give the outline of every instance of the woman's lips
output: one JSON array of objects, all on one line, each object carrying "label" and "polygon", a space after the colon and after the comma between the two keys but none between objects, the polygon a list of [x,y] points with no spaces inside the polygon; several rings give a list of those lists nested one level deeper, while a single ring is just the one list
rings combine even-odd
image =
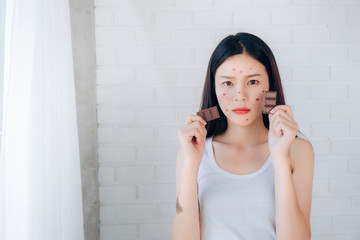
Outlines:
[{"label": "woman's lips", "polygon": [[237,114],[245,114],[251,111],[250,109],[244,108],[235,108],[237,109],[233,109],[232,111]]}]

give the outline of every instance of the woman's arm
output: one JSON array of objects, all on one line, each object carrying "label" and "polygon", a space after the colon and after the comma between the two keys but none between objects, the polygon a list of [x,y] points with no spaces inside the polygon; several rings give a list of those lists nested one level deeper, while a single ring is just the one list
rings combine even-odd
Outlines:
[{"label": "woman's arm", "polygon": [[198,166],[191,164],[187,165],[183,163],[192,161],[185,161],[185,160],[180,148],[177,155],[176,166],[176,213],[173,222],[172,227],[171,240],[200,240],[200,227],[199,218],[198,195],[197,183],[198,171]]},{"label": "woman's arm", "polygon": [[[312,189],[314,165],[314,152],[311,143],[298,137],[293,143],[290,149],[290,155],[288,159],[273,159],[274,164],[275,180],[276,217],[276,234],[278,240],[296,239],[307,240],[311,240],[310,213],[311,209]],[[293,165],[293,172],[291,173],[290,161],[290,158]]]}]

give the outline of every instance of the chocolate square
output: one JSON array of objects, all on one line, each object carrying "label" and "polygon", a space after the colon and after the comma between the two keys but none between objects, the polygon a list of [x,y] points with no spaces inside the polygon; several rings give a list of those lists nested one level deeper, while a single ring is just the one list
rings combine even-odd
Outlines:
[{"label": "chocolate square", "polygon": [[216,106],[202,110],[198,112],[197,111],[197,115],[202,117],[206,122],[220,118],[220,115],[218,110]]},{"label": "chocolate square", "polygon": [[265,114],[269,114],[272,108],[276,106],[276,102],[277,92],[275,91],[265,91],[264,94],[264,102],[263,113]]}]

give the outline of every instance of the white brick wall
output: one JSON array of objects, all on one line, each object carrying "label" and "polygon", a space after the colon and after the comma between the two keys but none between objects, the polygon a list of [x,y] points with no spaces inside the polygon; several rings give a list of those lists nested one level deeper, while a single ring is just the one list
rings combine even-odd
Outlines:
[{"label": "white brick wall", "polygon": [[195,113],[198,108],[207,65],[211,53],[220,40],[230,34],[246,31],[256,34],[269,44],[275,55],[281,72],[287,104],[291,105],[300,129],[313,144],[315,151],[315,172],[311,221],[313,240],[345,239],[350,240],[360,239],[360,110],[358,105],[360,101],[360,0],[354,0],[138,0],[95,0],[95,18],[97,73],[97,96],[99,147],[100,221],[101,240],[142,239],[170,239],[170,229],[175,211],[175,162],[178,143],[176,131],[182,126],[187,115]]}]

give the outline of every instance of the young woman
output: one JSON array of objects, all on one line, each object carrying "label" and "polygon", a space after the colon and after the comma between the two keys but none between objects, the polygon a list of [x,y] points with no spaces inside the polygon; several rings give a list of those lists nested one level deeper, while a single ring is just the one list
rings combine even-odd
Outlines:
[{"label": "young woman", "polygon": [[[200,116],[189,115],[184,126],[177,131],[180,143],[176,164],[176,212],[172,228],[172,240],[217,240],[221,239],[230,240],[307,239],[311,239],[310,218],[314,161],[314,151],[310,142],[297,136],[298,125],[293,116],[291,107],[285,103],[280,77],[276,62],[271,50],[260,38],[248,33],[240,33],[226,37],[221,41],[214,51],[209,62],[202,98],[201,109],[217,106],[220,113],[220,118],[206,123]],[[277,91],[277,106],[273,108],[269,115],[262,114],[264,91]]]}]

